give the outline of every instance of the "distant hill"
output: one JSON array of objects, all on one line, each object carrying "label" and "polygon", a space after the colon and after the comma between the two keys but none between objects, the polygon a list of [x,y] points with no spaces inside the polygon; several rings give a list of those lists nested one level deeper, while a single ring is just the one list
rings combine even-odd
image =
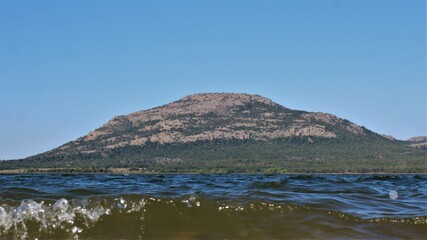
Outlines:
[{"label": "distant hill", "polygon": [[273,173],[284,172],[427,172],[426,151],[409,147],[404,144],[389,137],[385,137],[349,121],[327,113],[293,110],[280,105],[267,98],[258,95],[223,93],[206,93],[192,95],[162,106],[121,116],[115,117],[99,128],[76,140],[44,153],[21,160],[0,162],[0,169],[27,168],[85,168],[104,169],[114,167],[123,167],[137,169],[144,172],[200,172],[204,173],[215,172],[269,172]]}]

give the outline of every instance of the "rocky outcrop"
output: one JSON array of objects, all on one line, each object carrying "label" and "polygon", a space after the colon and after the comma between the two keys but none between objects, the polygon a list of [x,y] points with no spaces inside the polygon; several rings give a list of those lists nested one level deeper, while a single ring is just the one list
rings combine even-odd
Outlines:
[{"label": "rocky outcrop", "polygon": [[381,136],[389,140],[394,141],[396,140],[393,136],[384,134],[381,135]]},{"label": "rocky outcrop", "polygon": [[426,149],[427,147],[427,136],[416,136],[418,137],[413,137],[408,139],[407,142],[411,143],[409,145],[409,146],[415,148],[422,148]]},{"label": "rocky outcrop", "polygon": [[410,142],[427,142],[427,136],[416,136],[418,137],[413,137],[408,139],[407,141]]}]

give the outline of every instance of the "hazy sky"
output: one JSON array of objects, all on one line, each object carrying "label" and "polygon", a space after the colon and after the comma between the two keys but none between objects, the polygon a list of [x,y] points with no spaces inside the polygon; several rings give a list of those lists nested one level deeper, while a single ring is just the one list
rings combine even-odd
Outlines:
[{"label": "hazy sky", "polygon": [[426,56],[426,1],[231,1],[7,1],[1,0],[0,5],[0,159],[20,158],[46,151],[81,136],[98,127],[114,116],[161,105],[193,93],[206,92],[239,92],[260,94],[290,108],[332,113],[382,134],[389,134],[401,139],[426,134],[427,109]]}]

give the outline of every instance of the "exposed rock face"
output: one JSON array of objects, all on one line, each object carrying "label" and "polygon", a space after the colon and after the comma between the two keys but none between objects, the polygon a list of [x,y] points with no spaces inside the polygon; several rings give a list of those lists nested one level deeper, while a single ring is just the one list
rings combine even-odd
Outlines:
[{"label": "exposed rock face", "polygon": [[257,95],[247,94],[213,93],[206,93],[187,96],[175,102],[147,110],[137,112],[124,116],[115,117],[98,129],[84,136],[57,149],[57,153],[65,153],[69,151],[84,153],[89,153],[128,146],[144,146],[147,142],[170,143],[181,143],[201,141],[240,139],[249,139],[265,141],[278,138],[299,137],[339,138],[339,131],[355,135],[364,135],[366,131],[362,127],[334,115],[318,112],[314,113],[292,110],[278,104],[269,99]]},{"label": "exposed rock face", "polygon": [[427,140],[427,136],[416,136],[418,137],[413,137],[407,140],[409,142],[426,142]]},{"label": "exposed rock face", "polygon": [[394,137],[390,135],[389,135],[384,134],[380,135],[387,139],[393,141],[397,140],[394,138]]},{"label": "exposed rock face", "polygon": [[409,142],[410,142],[409,146],[415,148],[427,148],[427,136],[416,136],[418,137],[413,137],[407,140]]}]

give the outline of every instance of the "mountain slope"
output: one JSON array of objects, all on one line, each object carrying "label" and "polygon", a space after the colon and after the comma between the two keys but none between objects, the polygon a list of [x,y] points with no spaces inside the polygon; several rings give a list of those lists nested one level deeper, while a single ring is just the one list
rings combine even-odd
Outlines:
[{"label": "mountain slope", "polygon": [[[137,167],[149,171],[164,172],[192,172],[196,171],[209,172],[241,172],[326,171],[384,171],[391,167],[396,171],[423,170],[425,163],[425,152],[409,148],[360,126],[331,114],[300,111],[289,109],[259,95],[220,93],[191,95],[166,105],[122,116],[115,117],[103,126],[76,140],[45,153],[16,162],[14,166],[27,167],[41,166],[56,167]],[[3,169],[12,167],[10,163],[2,163]]]}]

